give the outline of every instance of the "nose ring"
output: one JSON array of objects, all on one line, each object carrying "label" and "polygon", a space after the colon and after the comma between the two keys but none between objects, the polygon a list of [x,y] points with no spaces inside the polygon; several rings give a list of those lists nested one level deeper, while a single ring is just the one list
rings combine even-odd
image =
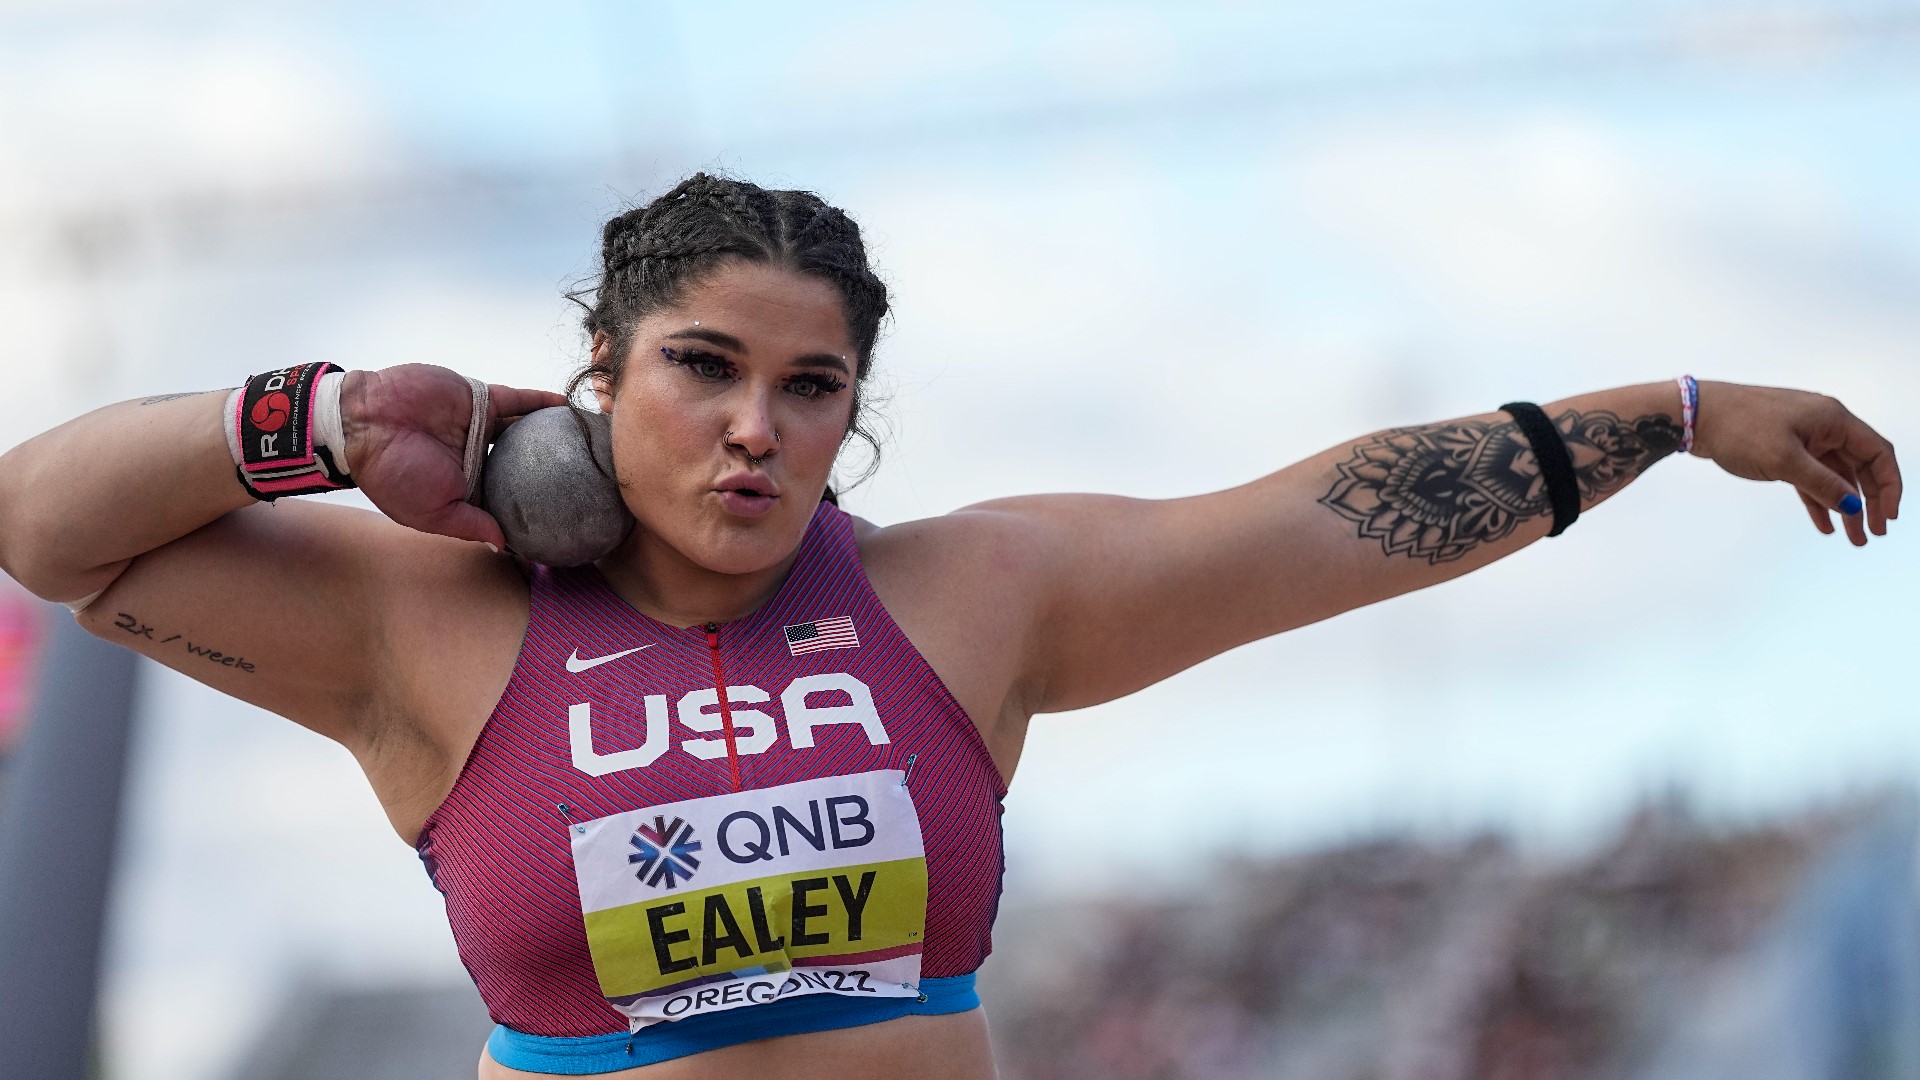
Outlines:
[{"label": "nose ring", "polygon": [[[723,441],[732,444],[734,432],[730,429],[724,433]],[[773,433],[776,444],[781,443],[782,439],[780,434],[777,430]],[[754,456],[749,454],[750,459]]]},{"label": "nose ring", "polygon": [[[751,467],[757,467],[770,455],[755,455],[748,451],[742,446],[740,448],[747,458]],[[725,432],[723,442],[728,446],[736,445],[733,440],[734,432],[730,429]],[[774,436],[777,445],[782,439],[779,434],[776,430]]]}]

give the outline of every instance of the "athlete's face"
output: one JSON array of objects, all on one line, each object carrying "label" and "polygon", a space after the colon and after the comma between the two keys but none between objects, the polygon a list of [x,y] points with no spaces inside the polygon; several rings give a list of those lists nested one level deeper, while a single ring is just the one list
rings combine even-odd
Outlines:
[{"label": "athlete's face", "polygon": [[601,409],[612,413],[614,462],[627,503],[643,531],[705,569],[737,575],[775,566],[796,549],[819,500],[851,419],[856,354],[849,338],[840,295],[832,283],[782,268],[739,260],[728,262],[688,289],[681,304],[638,322],[618,386],[595,386]]}]

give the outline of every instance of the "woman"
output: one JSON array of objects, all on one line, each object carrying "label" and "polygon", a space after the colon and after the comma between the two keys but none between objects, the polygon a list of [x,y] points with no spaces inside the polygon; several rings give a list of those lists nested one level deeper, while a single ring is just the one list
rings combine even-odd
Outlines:
[{"label": "woman", "polygon": [[[886,528],[846,516],[825,490],[838,451],[862,431],[860,391],[888,300],[850,219],[814,196],[699,175],[605,226],[601,280],[586,318],[592,362],[576,379],[612,418],[614,470],[637,525],[618,548],[589,567],[551,568],[505,556],[499,524],[469,502],[471,457],[508,423],[567,396],[495,386],[483,393],[449,370],[419,364],[325,376],[308,366],[254,378],[241,390],[123,402],[64,424],[0,457],[0,565],[40,596],[71,603],[89,630],[337,740],[356,755],[398,834],[415,845],[446,902],[462,956],[500,1026],[481,1058],[480,1075],[991,1077],[994,1066],[971,975],[985,956],[1000,877],[998,810],[1032,717],[1123,696],[1232,647],[1463,574],[1557,531],[1677,449],[1710,458],[1737,476],[1791,483],[1823,533],[1837,509],[1855,545],[1897,516],[1901,482],[1891,445],[1829,397],[1686,378],[1363,436],[1236,489],[1165,502],[1082,495],[1014,498]],[[277,472],[249,448],[301,430],[309,392],[316,452]],[[355,482],[384,514],[257,497]],[[90,453],[110,438],[138,453]]]}]

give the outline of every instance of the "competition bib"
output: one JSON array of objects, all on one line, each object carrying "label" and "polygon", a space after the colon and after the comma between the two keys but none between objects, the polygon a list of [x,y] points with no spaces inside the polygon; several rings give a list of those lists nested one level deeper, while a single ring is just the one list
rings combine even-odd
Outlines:
[{"label": "competition bib", "polygon": [[604,995],[638,1030],[650,1024],[811,994],[886,997],[917,997],[927,897],[926,861],[917,815],[899,770],[885,770],[702,798],[617,814],[569,827],[590,954]]}]

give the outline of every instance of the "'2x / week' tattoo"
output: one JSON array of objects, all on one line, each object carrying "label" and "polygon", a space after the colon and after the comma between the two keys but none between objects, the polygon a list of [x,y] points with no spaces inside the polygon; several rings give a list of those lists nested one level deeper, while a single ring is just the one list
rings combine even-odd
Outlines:
[{"label": "'2x / week' tattoo", "polygon": [[177,641],[183,642],[186,650],[190,655],[200,657],[212,664],[248,673],[254,673],[256,669],[254,664],[240,657],[224,653],[188,639],[177,633],[163,638],[156,637],[156,629],[128,613],[118,612],[114,623],[116,627],[132,636],[143,638],[161,645],[169,645]]},{"label": "'2x / week' tattoo", "polygon": [[[1352,457],[1338,466],[1340,478],[1319,502],[1358,526],[1359,537],[1378,541],[1386,555],[1402,554],[1434,564],[1458,559],[1476,547],[1505,539],[1523,521],[1552,513],[1544,479],[1530,446],[1516,423],[1508,421],[1458,421],[1386,431],[1356,445]],[[1573,459],[1583,507],[1625,485],[1656,461],[1677,450],[1682,430],[1669,416],[1652,414],[1627,423],[1608,411],[1568,411],[1554,419]]]}]

